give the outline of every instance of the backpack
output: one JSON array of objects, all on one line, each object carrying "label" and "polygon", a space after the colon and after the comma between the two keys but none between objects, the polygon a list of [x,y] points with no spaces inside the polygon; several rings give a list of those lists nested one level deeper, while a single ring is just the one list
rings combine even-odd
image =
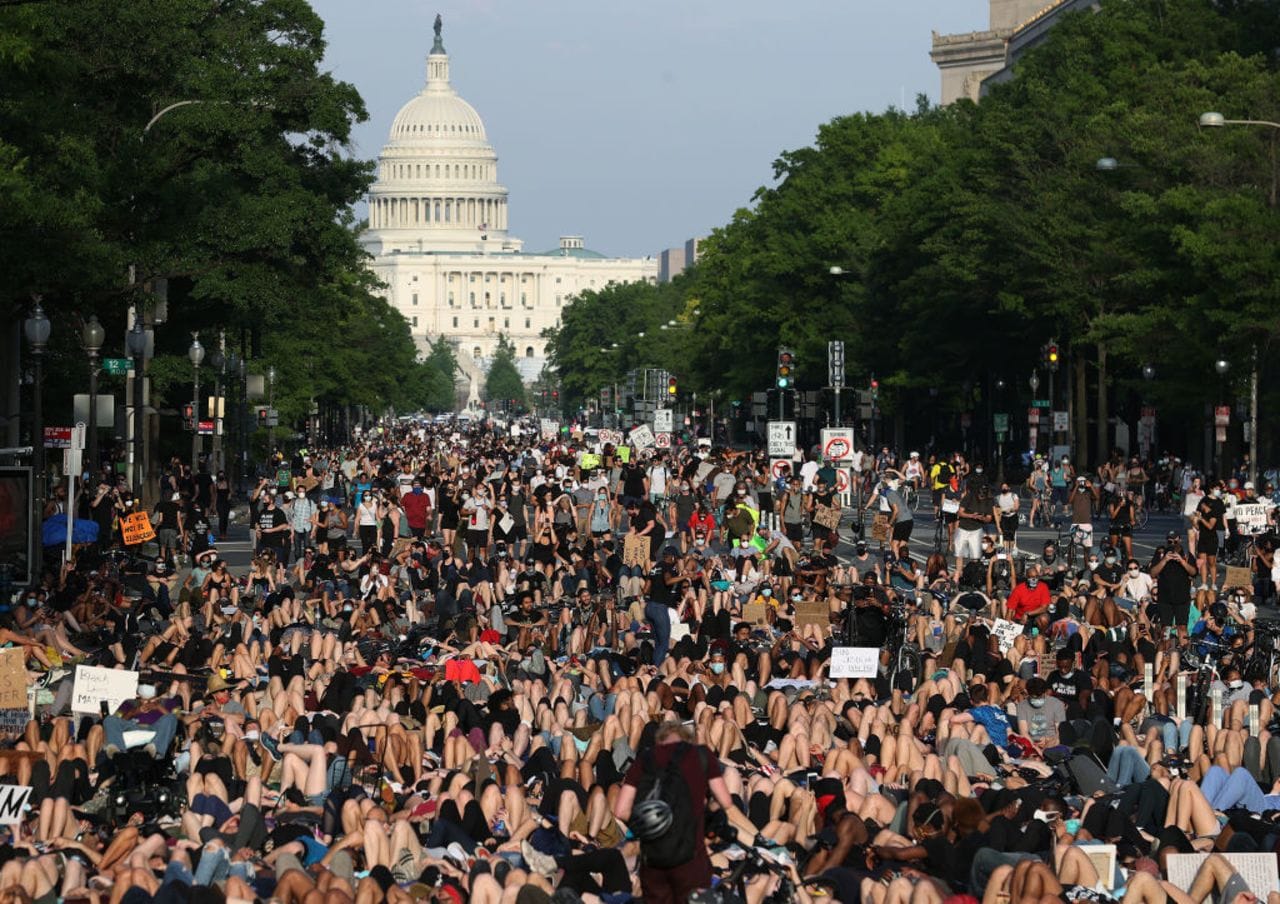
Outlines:
[{"label": "backpack", "polygon": [[[681,762],[691,749],[691,745],[681,742],[675,749],[667,766],[661,770],[657,768],[652,748],[646,755],[645,772],[637,788],[636,800],[660,799],[670,807],[673,817],[672,827],[661,837],[651,842],[642,842],[641,849],[645,864],[655,869],[669,869],[686,864],[694,858],[700,840],[696,832],[690,789],[680,769]],[[707,770],[707,760],[705,748],[696,747],[700,769]]]},{"label": "backpack", "polygon": [[954,472],[950,464],[946,462],[941,462],[938,466],[937,474],[933,481],[937,485],[949,485],[951,481]]}]

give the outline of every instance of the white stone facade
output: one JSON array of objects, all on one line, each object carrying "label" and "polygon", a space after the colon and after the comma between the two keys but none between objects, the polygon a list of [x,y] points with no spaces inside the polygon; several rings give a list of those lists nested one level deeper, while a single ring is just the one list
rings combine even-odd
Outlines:
[{"label": "white stone facade", "polygon": [[438,36],[427,60],[427,85],[398,112],[378,162],[377,179],[369,194],[369,225],[360,240],[373,257],[369,268],[386,285],[385,296],[406,317],[420,348],[442,336],[454,342],[465,372],[474,382],[482,373],[501,333],[511,338],[526,380],[536,379],[544,361],[543,329],[558,325],[564,308],[577,293],[615,283],[657,280],[657,258],[615,259],[587,250],[581,236],[562,236],[558,248],[542,253],[525,253],[520,240],[509,234],[508,191],[497,180],[497,155],[487,141],[482,119],[450,84],[449,59]]}]

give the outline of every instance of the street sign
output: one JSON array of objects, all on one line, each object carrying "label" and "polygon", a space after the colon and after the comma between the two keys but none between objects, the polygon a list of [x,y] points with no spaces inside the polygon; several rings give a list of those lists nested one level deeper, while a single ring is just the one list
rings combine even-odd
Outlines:
[{"label": "street sign", "polygon": [[102,367],[104,372],[109,375],[116,376],[124,376],[129,370],[132,363],[129,358],[104,358],[102,361]]},{"label": "street sign", "polygon": [[1027,416],[1028,414],[1028,423],[1031,425],[1038,425],[1040,421],[1040,409],[1037,407],[1028,408]]},{"label": "street sign", "polygon": [[841,462],[850,460],[853,456],[854,446],[853,430],[849,428],[830,428],[822,430],[822,456],[825,460],[833,462]]},{"label": "street sign", "polygon": [[1230,422],[1230,406],[1219,406],[1215,408],[1215,426],[1222,428],[1229,426]]},{"label": "street sign", "polygon": [[629,439],[632,445],[635,446],[637,451],[642,451],[655,445],[655,438],[652,430],[646,425],[639,425],[631,430],[629,434]]},{"label": "street sign", "polygon": [[794,421],[771,421],[768,425],[768,454],[772,457],[790,457],[794,454],[796,437],[796,425]]},{"label": "street sign", "polygon": [[198,424],[198,433],[201,435],[213,435],[214,431],[214,421],[210,420],[201,420]]},{"label": "street sign", "polygon": [[995,413],[993,416],[993,427],[996,433],[1008,433],[1009,416],[1005,413]]},{"label": "street sign", "polygon": [[840,467],[835,470],[836,475],[835,488],[837,492],[843,494],[848,493],[851,485],[850,474],[848,468]]},{"label": "street sign", "polygon": [[43,430],[43,444],[45,448],[71,448],[73,427],[45,426]]},{"label": "street sign", "polygon": [[670,433],[673,429],[673,413],[671,409],[655,409],[654,416],[654,433]]},{"label": "street sign", "polygon": [[1049,399],[1036,399],[1031,402],[1033,407],[1042,408],[1047,408],[1051,407]]},{"label": "street sign", "polygon": [[654,434],[655,445],[657,448],[664,449],[670,449],[672,442],[672,434],[669,432],[659,432]]},{"label": "street sign", "polygon": [[770,468],[773,479],[785,479],[791,476],[793,469],[793,462],[788,458],[777,458],[771,460]]},{"label": "street sign", "polygon": [[1069,413],[1066,411],[1053,411],[1053,428],[1055,432],[1066,432],[1069,428]]}]

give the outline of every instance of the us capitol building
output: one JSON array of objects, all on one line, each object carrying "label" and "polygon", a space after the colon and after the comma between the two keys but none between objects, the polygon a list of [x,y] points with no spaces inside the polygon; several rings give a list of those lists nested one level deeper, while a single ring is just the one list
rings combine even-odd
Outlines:
[{"label": "us capitol building", "polygon": [[421,350],[441,338],[454,342],[462,373],[470,382],[469,401],[477,401],[489,358],[504,333],[516,347],[517,363],[526,382],[537,378],[544,363],[543,329],[559,325],[562,311],[578,293],[616,283],[657,280],[657,259],[611,258],[586,248],[582,236],[562,236],[556,249],[534,253],[524,251],[522,241],[509,233],[509,191],[497,181],[497,154],[487,140],[483,121],[475,109],[455,92],[450,80],[450,59],[443,46],[440,17],[436,18],[434,44],[426,58],[426,86],[399,110],[378,160],[376,179],[368,197],[369,223],[359,239],[372,258],[369,269],[385,284],[386,299],[404,315]]}]

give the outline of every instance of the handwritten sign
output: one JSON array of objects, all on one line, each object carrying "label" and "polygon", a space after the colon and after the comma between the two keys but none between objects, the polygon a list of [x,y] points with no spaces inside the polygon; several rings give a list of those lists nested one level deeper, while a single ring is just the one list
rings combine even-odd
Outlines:
[{"label": "handwritten sign", "polygon": [[27,802],[33,788],[28,786],[0,785],[0,825],[19,825],[22,821]]},{"label": "handwritten sign", "polygon": [[72,711],[82,713],[99,713],[101,703],[106,702],[108,711],[113,713],[124,700],[136,697],[139,678],[138,672],[80,665],[76,670],[73,688]]},{"label": "handwritten sign", "polygon": [[878,673],[880,648],[842,647],[837,646],[832,649],[829,674],[831,678],[874,678]]},{"label": "handwritten sign", "polygon": [[22,649],[7,649],[0,652],[0,708],[21,708],[25,711],[27,704],[27,672],[25,666],[25,655]]},{"label": "handwritten sign", "polygon": [[812,518],[814,523],[822,527],[832,530],[838,529],[841,517],[841,510],[839,506],[831,506],[815,505]]},{"label": "handwritten sign", "polygon": [[150,522],[148,514],[140,511],[131,514],[121,519],[120,525],[123,542],[127,545],[134,545],[147,542],[155,539],[156,533]]},{"label": "handwritten sign", "polygon": [[1011,648],[1016,638],[1023,633],[1023,626],[1005,619],[997,619],[992,629],[992,634],[996,636],[998,641],[1000,652],[1005,653]]},{"label": "handwritten sign", "polygon": [[[1247,884],[1250,891],[1264,900],[1271,891],[1280,891],[1280,876],[1275,855],[1271,853],[1245,853],[1232,852],[1221,854]],[[1169,881],[1176,887],[1189,889],[1199,868],[1208,855],[1204,853],[1167,855],[1167,866]]]},{"label": "handwritten sign", "polygon": [[647,566],[651,542],[647,536],[628,534],[624,538],[623,562],[624,566]]},{"label": "handwritten sign", "polygon": [[814,625],[825,628],[830,622],[830,614],[826,600],[806,600],[795,605],[795,625],[799,627]]}]

